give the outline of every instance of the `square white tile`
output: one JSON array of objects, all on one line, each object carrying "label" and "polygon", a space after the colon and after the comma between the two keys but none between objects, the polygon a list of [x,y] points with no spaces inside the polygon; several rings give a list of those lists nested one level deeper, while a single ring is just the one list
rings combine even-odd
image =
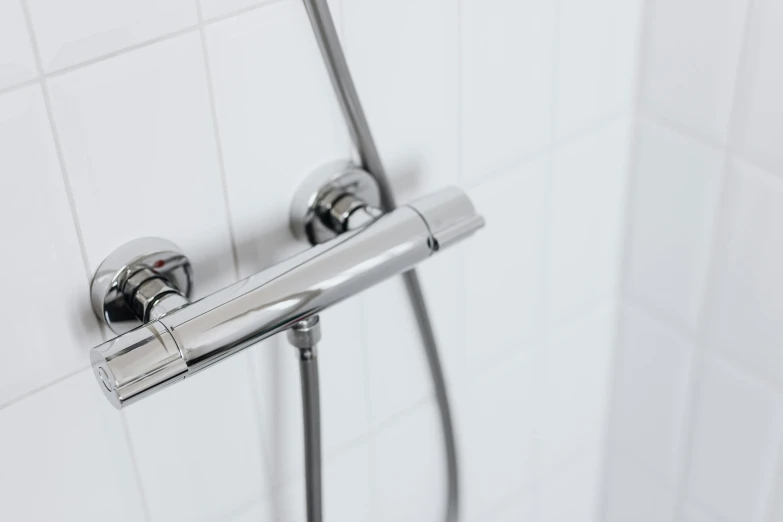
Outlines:
[{"label": "square white tile", "polygon": [[721,522],[722,519],[712,514],[705,511],[704,507],[699,505],[690,498],[686,503],[683,512],[683,522]]},{"label": "square white tile", "polygon": [[783,433],[783,397],[768,387],[722,362],[708,359],[705,364],[703,379],[697,397],[687,487],[689,493],[727,522],[743,522],[761,519],[772,490]]},{"label": "square white tile", "polygon": [[248,505],[261,498],[270,485],[265,476],[266,464],[262,458],[261,432],[256,404],[252,397],[250,360],[247,354],[239,354],[126,409],[130,435],[152,521],[195,520],[216,520],[233,512],[237,506]]},{"label": "square white tile", "polygon": [[736,140],[736,148],[744,157],[779,175],[783,173],[783,154],[778,137],[783,133],[783,101],[779,95],[783,84],[783,72],[779,66],[779,50],[783,43],[780,28],[783,23],[783,4],[775,0],[760,0],[753,3],[752,11],[748,31],[747,56],[741,74],[740,89],[734,133]]},{"label": "square white tile", "polygon": [[613,391],[613,406],[610,437],[627,452],[673,485],[678,483],[687,418],[686,408],[694,347],[689,340],[684,339],[668,325],[627,303],[623,307],[620,343],[618,347],[620,351],[616,385]]},{"label": "square white tile", "polygon": [[[323,470],[323,510],[325,520],[336,520],[348,522],[364,522],[377,519],[370,516],[371,504],[371,478],[369,472],[370,445],[367,440],[325,460]],[[231,522],[285,521],[288,522],[306,522],[305,483],[301,475],[248,508],[240,509],[236,516],[228,518]]]},{"label": "square white tile", "polygon": [[558,9],[558,28],[555,132],[558,139],[587,128],[611,114],[630,110],[634,95],[637,57],[640,40],[641,13],[643,2],[639,0],[600,0],[588,2],[581,0],[567,0],[560,2]]},{"label": "square white tile", "polygon": [[408,298],[402,278],[397,277],[370,289],[360,296],[362,307],[361,325],[368,359],[369,387],[371,406],[371,423],[376,426],[412,406],[433,392],[426,356],[413,311]]},{"label": "square white tile", "polygon": [[36,66],[30,38],[22,9],[21,0],[4,0],[0,5],[0,88],[14,85],[33,78],[37,75]]},{"label": "square white tile", "polygon": [[498,363],[498,357],[508,357],[521,350],[529,349],[531,340],[543,335],[542,310],[545,288],[544,273],[546,226],[549,191],[549,159],[545,157],[509,171],[469,192],[476,209],[486,218],[486,227],[470,239],[464,250],[464,317],[468,319],[460,327],[464,332],[466,366],[476,371]]},{"label": "square white tile", "polygon": [[535,439],[537,431],[534,416],[535,403],[540,398],[534,384],[534,371],[529,354],[522,354],[486,372],[472,381],[459,395],[453,394],[457,419],[460,447],[462,485],[464,512],[467,520],[486,520],[488,516],[513,499],[516,493],[535,484]]},{"label": "square white tile", "polygon": [[[465,320],[463,316],[465,309],[463,268],[465,251],[472,248],[475,236],[462,243],[441,251],[417,267],[430,318],[438,345],[438,353],[446,376],[447,386],[455,385],[465,378],[466,373],[464,333],[459,326]],[[404,306],[411,307],[410,301],[406,294]]]},{"label": "square white tile", "polygon": [[199,297],[223,287],[235,279],[229,231],[208,99],[202,52],[198,33],[193,33],[144,48],[52,79],[50,88],[57,133],[61,142],[89,261],[92,271],[113,250],[129,240],[147,236],[163,237],[178,244],[193,262],[195,296]]},{"label": "square white tile", "polygon": [[141,496],[134,473],[120,414],[108,403],[98,387],[91,371],[84,371],[3,410],[0,414],[0,460],[3,464],[0,474],[0,486],[4,492],[0,508],[0,519],[9,521],[74,520],[93,522],[105,521],[108,516],[117,521],[136,522],[145,519]]},{"label": "square white tile", "polygon": [[723,155],[721,151],[657,125],[645,123],[640,129],[637,160],[634,168],[630,209],[630,228],[626,273],[627,291],[645,302],[687,329],[695,330],[701,310],[722,179]]},{"label": "square white tile", "polygon": [[202,17],[206,20],[222,16],[228,15],[241,10],[263,5],[272,0],[196,0],[200,6]]},{"label": "square white tile", "polygon": [[538,522],[577,522],[599,520],[599,516],[603,458],[598,446],[594,446],[577,455],[555,475],[539,482],[539,495]]},{"label": "square white tile", "polygon": [[40,52],[44,70],[49,72],[122,50],[126,48],[197,24],[196,4],[191,0],[169,0],[163,3],[152,0],[140,0],[132,2],[103,2],[99,0],[76,0],[65,2],[54,0],[27,0],[33,27]]},{"label": "square white tile", "polygon": [[721,249],[714,283],[716,290],[710,303],[709,343],[711,348],[751,370],[783,384],[783,310],[779,297],[783,289],[783,274],[780,269],[783,258],[783,238],[780,234],[777,225],[783,217],[783,179],[740,162],[736,164],[736,173],[729,191],[729,207],[725,228],[720,239]]},{"label": "square white tile", "polygon": [[[205,20],[216,18],[223,16],[231,16],[244,10],[249,10],[262,7],[267,3],[272,4],[278,0],[196,0],[200,4],[202,16]],[[337,29],[340,34],[341,22],[341,4],[343,0],[328,0],[329,7]]]},{"label": "square white tile", "polygon": [[727,136],[748,4],[748,0],[696,0],[685,2],[674,0],[659,0],[651,4],[644,81],[642,88],[643,103],[655,112],[714,140],[724,141]]},{"label": "square white tile", "polygon": [[624,225],[624,202],[628,177],[628,150],[630,135],[628,121],[621,119],[558,149],[554,152],[548,270],[549,298],[549,319],[556,324],[580,311],[593,300],[612,291],[618,284]]},{"label": "square white tile", "polygon": [[457,182],[458,138],[458,3],[451,0],[400,0],[393,2],[369,2],[365,0],[344,0],[345,47],[350,67],[397,200],[403,203],[413,197]]},{"label": "square white tile", "polygon": [[617,453],[610,455],[607,464],[609,468],[608,473],[606,509],[606,518],[604,522],[671,522],[675,520],[675,513],[677,502],[677,494],[675,489],[666,484],[659,478],[653,476],[647,471],[621,455]]},{"label": "square white tile", "polygon": [[334,160],[347,159],[349,152],[347,131],[342,123],[336,101],[302,2],[277,2],[250,13],[209,26],[206,33],[226,175],[226,181],[241,275],[247,276],[307,247],[305,243],[295,241],[289,229],[289,212],[292,198],[301,181],[315,169]]},{"label": "square white tile", "polygon": [[5,292],[15,298],[4,300],[0,307],[0,313],[8,320],[4,328],[5,340],[0,348],[0,405],[10,400],[76,370],[89,366],[88,350],[102,341],[96,320],[90,307],[85,269],[40,87],[32,86],[0,97],[0,190],[0,206],[3,218],[0,227],[5,251],[15,255],[4,255],[0,264],[3,275],[0,280]]},{"label": "square white tile", "polygon": [[779,457],[779,467],[778,476],[767,506],[766,509],[766,518],[763,522],[776,522],[783,519],[783,444],[781,447],[781,454]]},{"label": "square white tile", "polygon": [[385,521],[416,520],[439,520],[444,518],[446,497],[446,472],[441,430],[435,405],[429,400],[396,419],[379,430],[376,435],[374,472],[378,504],[373,509],[372,520]]},{"label": "square white tile", "polygon": [[461,15],[462,62],[461,73],[462,91],[460,104],[462,119],[461,155],[465,182],[473,183],[540,150],[552,141],[552,115],[556,3],[546,0],[469,0],[462,3]]},{"label": "square white tile", "polygon": [[491,522],[516,522],[533,521],[537,520],[537,501],[535,495],[532,490],[516,494],[512,502],[507,506],[505,506],[496,513],[487,518],[465,519],[470,522],[488,520]]},{"label": "square white tile", "polygon": [[535,400],[535,420],[538,454],[541,472],[546,475],[555,473],[577,455],[597,444],[605,435],[610,391],[609,387],[614,354],[617,306],[613,300],[594,304],[591,311],[572,323],[550,334],[547,344],[535,357],[533,373]]}]

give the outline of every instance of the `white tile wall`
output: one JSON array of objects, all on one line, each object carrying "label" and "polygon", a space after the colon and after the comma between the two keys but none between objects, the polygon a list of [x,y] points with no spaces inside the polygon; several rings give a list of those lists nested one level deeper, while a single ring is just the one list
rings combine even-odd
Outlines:
[{"label": "white tile wall", "polygon": [[[783,519],[783,469],[779,469],[776,483],[771,493],[769,503],[764,521],[765,522],[774,522]],[[781,454],[781,458],[783,458],[783,454]]]},{"label": "white tile wall", "polygon": [[748,159],[778,173],[783,172],[783,153],[780,149],[777,137],[783,132],[783,101],[778,94],[783,84],[783,73],[778,65],[781,40],[780,28],[783,23],[783,5],[774,0],[760,0],[754,2],[748,29],[748,56],[741,71],[739,86],[740,96],[738,102],[735,135],[737,149]]},{"label": "white tile wall", "polygon": [[[86,285],[87,280],[76,232],[70,210],[40,87],[33,86],[0,97],[0,182],[0,201],[5,217],[0,223],[0,232],[7,247],[2,250],[19,254],[3,256],[1,281],[6,293],[17,297],[0,304],[2,315],[16,319],[5,324],[6,340],[0,349],[0,403],[4,403],[75,371],[88,367],[87,353],[89,346],[101,341],[87,298]],[[45,317],[47,328],[39,328]],[[46,311],[40,309],[40,303],[46,303]],[[28,238],[39,238],[31,243]],[[64,312],[55,314],[55,308]]]},{"label": "white tile wall", "polygon": [[544,480],[539,484],[540,494],[538,505],[538,521],[543,522],[563,522],[601,520],[598,490],[600,483],[596,478],[601,474],[602,462],[602,453],[596,449],[576,459],[555,475]]},{"label": "white tile wall", "polygon": [[706,365],[704,379],[698,391],[691,453],[686,488],[693,496],[725,519],[731,521],[761,520],[775,479],[778,452],[783,438],[783,397],[724,363],[710,360]]},{"label": "white tile wall", "polygon": [[216,108],[225,168],[226,184],[241,277],[249,275],[307,247],[292,238],[288,225],[290,201],[303,176],[325,163],[346,158],[348,154],[347,130],[338,121],[339,113],[318,48],[309,28],[306,12],[301,2],[288,1],[274,3],[241,16],[216,23],[206,29],[207,44],[214,86]]},{"label": "white tile wall", "polygon": [[[519,492],[532,486],[536,479],[535,458],[537,429],[534,412],[537,395],[533,382],[534,370],[530,354],[520,354],[500,367],[496,368],[473,380],[462,396],[458,396],[457,406],[463,459],[462,466],[463,487],[468,493],[464,509],[466,520],[485,520],[489,514],[488,508],[509,502]],[[492,444],[482,444],[487,440],[493,440]]]},{"label": "white tile wall", "polygon": [[[305,248],[291,239],[287,222],[289,198],[305,174],[325,162],[351,156],[349,141],[301,1],[199,0],[119,5],[90,2],[0,1],[0,213],[6,249],[28,257],[5,257],[3,287],[20,296],[13,307],[3,308],[11,341],[0,348],[0,433],[3,489],[14,493],[0,508],[1,520],[99,520],[109,513],[121,520],[303,520],[300,396],[295,359],[283,338],[272,339],[121,414],[107,406],[85,369],[87,349],[101,341],[101,332],[87,305],[87,275],[119,244],[142,235],[162,236],[179,244],[194,261],[198,297]],[[466,186],[489,225],[468,243],[422,265],[421,274],[458,420],[465,520],[591,520],[597,518],[614,317],[622,214],[639,3],[607,0],[594,11],[572,1],[532,0],[372,2],[346,0],[332,3],[355,79],[400,202],[447,184]],[[325,313],[321,362],[327,513],[330,520],[433,520],[442,517],[446,497],[440,425],[416,326],[400,281],[392,281]],[[44,73],[42,85],[16,86],[38,76],[33,41]],[[47,322],[18,310],[38,310],[45,300]],[[39,276],[57,264],[57,280]],[[26,8],[35,34],[27,35]],[[546,321],[555,309],[559,323]]]},{"label": "white tile wall", "polygon": [[661,115],[705,136],[724,142],[727,138],[738,64],[743,39],[748,0],[694,0],[687,2],[672,0],[650,0],[649,35],[645,43],[646,48],[642,90],[644,103]]},{"label": "white tile wall", "polygon": [[[69,180],[71,185],[91,271],[115,248],[136,237],[157,236],[172,240],[190,256],[197,279],[195,291],[197,297],[218,289],[234,280],[231,245],[209,106],[205,72],[198,34],[190,33],[55,78],[49,82],[56,130],[61,143]],[[132,205],[133,212],[119,211]],[[141,191],[145,197],[133,197]]]},{"label": "white tile wall", "polygon": [[[498,357],[506,358],[520,351],[528,351],[532,348],[531,340],[543,335],[543,311],[541,307],[545,295],[544,259],[543,255],[546,244],[545,230],[541,224],[546,213],[549,188],[549,159],[545,157],[508,172],[471,191],[471,196],[476,207],[481,209],[488,224],[485,230],[474,238],[474,248],[465,250],[464,282],[466,299],[464,316],[471,319],[464,324],[466,359],[467,368],[482,369],[496,363]],[[493,329],[485,325],[502,325]]]},{"label": "white tile wall", "polygon": [[727,226],[722,238],[723,249],[714,283],[716,290],[710,304],[711,318],[709,333],[710,348],[757,373],[768,377],[783,385],[783,344],[781,324],[783,314],[778,297],[783,289],[783,273],[779,270],[783,259],[783,239],[774,224],[783,218],[783,180],[740,161],[736,166],[736,177],[730,191]]},{"label": "white tile wall", "polygon": [[[370,444],[365,441],[324,460],[323,474],[323,499],[325,520],[339,520],[349,522],[357,522],[370,520],[369,516],[371,497],[369,475]],[[306,522],[305,493],[303,478],[299,477],[251,506],[240,510],[235,517],[218,519],[233,522],[249,522],[285,520],[287,522]]]},{"label": "white tile wall", "polygon": [[[777,223],[782,203],[783,160],[777,143],[782,108],[778,94],[781,76],[777,61],[783,12],[778,2],[737,0],[682,2],[657,0],[649,1],[641,76],[642,107],[631,182],[624,287],[625,314],[615,384],[610,438],[677,495],[674,519],[689,522],[771,521],[780,518],[778,498],[783,421],[781,417],[783,346],[779,341],[780,245]],[[623,496],[624,485],[608,481],[605,500]]]},{"label": "white tile wall", "polygon": [[563,146],[555,153],[553,166],[550,251],[547,268],[549,279],[549,319],[557,323],[577,314],[613,287],[620,263],[621,241],[621,228],[626,176],[628,167],[625,153],[629,148],[629,126],[627,121],[620,119],[588,135]]},{"label": "white tile wall", "polygon": [[635,306],[627,304],[623,308],[621,319],[620,357],[614,391],[614,408],[610,435],[616,443],[640,462],[670,484],[677,484],[683,456],[688,412],[686,408],[694,349],[693,343],[668,325]]},{"label": "white tile wall", "polygon": [[9,86],[31,79],[36,75],[36,69],[35,60],[20,0],[4,0],[0,5],[0,89]]},{"label": "white tile wall", "polygon": [[211,19],[223,16],[243,10],[252,8],[275,0],[196,0],[200,8],[201,14],[204,19]]},{"label": "white tile wall", "polygon": [[109,516],[117,520],[136,522],[145,518],[140,491],[134,477],[133,463],[127,446],[121,416],[106,406],[104,397],[97,390],[92,372],[85,370],[66,380],[2,411],[0,418],[0,459],[3,463],[0,481],[4,493],[0,508],[0,519],[19,521],[60,520],[101,520]]},{"label": "white tile wall", "polygon": [[542,149],[551,139],[554,100],[553,83],[554,61],[554,29],[556,22],[556,2],[545,0],[465,0],[461,6],[462,57],[461,68],[461,157],[465,180],[471,182],[479,181],[488,175]]},{"label": "white tile wall", "polygon": [[[129,432],[152,521],[217,520],[233,511],[237,505],[248,505],[270,487],[263,471],[270,467],[261,457],[260,433],[255,404],[252,399],[248,355],[242,354],[190,379],[178,386],[169,388],[127,411]],[[197,501],[182,502],[186,497]]]},{"label": "white tile wall", "polygon": [[536,520],[537,512],[534,493],[528,492],[516,496],[509,506],[505,506],[497,513],[487,518],[492,522],[518,522],[528,520]]},{"label": "white tile wall", "polygon": [[612,300],[597,304],[584,316],[560,330],[550,334],[545,349],[538,354],[533,377],[536,397],[535,406],[535,419],[540,465],[544,473],[561,470],[573,459],[599,443],[603,439],[609,402],[609,386],[612,369],[616,327],[617,304]]},{"label": "white tile wall", "polygon": [[674,520],[677,501],[677,496],[674,489],[642,467],[620,453],[614,453],[609,456],[607,485],[608,495],[605,518],[606,522],[670,522]]},{"label": "white tile wall", "polygon": [[686,329],[695,330],[701,310],[713,231],[720,190],[723,156],[721,151],[658,125],[645,123],[639,128],[636,174],[633,180],[629,218],[633,229],[628,236],[628,253],[626,270],[627,292],[647,303]]},{"label": "white tile wall", "polygon": [[[393,2],[374,0],[343,0],[346,53],[369,120],[397,198],[401,202],[458,181],[458,68],[459,3],[451,0],[400,0]],[[425,46],[420,45],[423,40],[429,43]]]},{"label": "white tile wall", "polygon": [[616,113],[629,109],[634,98],[634,89],[636,61],[636,46],[639,36],[643,0],[598,0],[587,2],[580,0],[562,0],[558,5],[556,96],[555,132],[557,137],[561,138],[591,127],[609,114]]},{"label": "white tile wall", "polygon": [[44,70],[49,72],[125,49],[130,46],[154,39],[183,28],[195,25],[197,21],[196,4],[191,0],[172,0],[165,2],[150,0],[116,3],[97,0],[75,0],[67,3],[54,0],[25,0],[28,6]]},{"label": "white tile wall", "polygon": [[718,522],[719,518],[706,511],[703,506],[698,505],[695,501],[691,500],[685,506],[683,514],[683,522]]},{"label": "white tile wall", "polygon": [[373,467],[376,477],[374,493],[376,503],[372,519],[382,521],[413,520],[440,520],[444,518],[446,503],[446,486],[445,459],[437,410],[433,401],[427,401],[405,415],[388,423],[383,430],[378,431],[374,448]]}]

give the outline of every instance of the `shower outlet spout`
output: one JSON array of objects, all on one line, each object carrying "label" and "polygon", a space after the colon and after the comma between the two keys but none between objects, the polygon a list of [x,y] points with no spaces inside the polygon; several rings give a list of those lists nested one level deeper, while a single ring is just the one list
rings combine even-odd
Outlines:
[{"label": "shower outlet spout", "polygon": [[[314,191],[305,185],[293,205],[302,212],[291,222],[300,235],[318,234],[318,245],[195,302],[189,302],[192,275],[189,261],[171,242],[149,238],[129,242],[109,256],[97,271],[91,287],[93,309],[119,336],[91,350],[92,367],[104,394],[119,409],[189,376],[257,342],[284,331],[331,306],[393,276],[409,270],[438,251],[473,234],[485,224],[465,194],[457,188],[446,188],[380,216],[370,195],[362,194],[361,169],[354,169],[352,183],[346,183],[345,171],[333,177],[327,191],[323,183]],[[330,217],[320,197],[337,189],[347,205]],[[346,232],[327,239],[331,218],[344,216]],[[323,174],[314,178],[324,182]]]}]

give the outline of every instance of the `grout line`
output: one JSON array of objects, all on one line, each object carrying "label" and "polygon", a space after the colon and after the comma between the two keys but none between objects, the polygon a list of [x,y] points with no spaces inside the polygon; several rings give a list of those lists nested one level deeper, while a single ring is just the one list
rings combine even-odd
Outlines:
[{"label": "grout line", "polygon": [[736,150],[735,146],[731,143],[724,144],[720,141],[686,125],[666,116],[658,114],[648,109],[641,109],[643,117],[642,120],[648,123],[656,125],[665,129],[668,131],[724,153],[760,171],[764,174],[779,179],[783,177],[783,173],[777,172],[776,168],[771,166],[765,162],[750,158],[742,151]]},{"label": "grout line", "polygon": [[665,309],[646,297],[626,288],[621,298],[626,302],[632,304],[638,309],[645,311],[647,315],[655,317],[658,321],[666,324],[672,331],[677,333],[679,337],[692,343],[696,341],[697,336],[696,327],[670,313]]},{"label": "grout line", "polygon": [[[679,497],[676,504],[675,521],[683,521],[685,517],[685,510],[688,499],[688,482],[691,474],[690,463],[695,443],[695,436],[698,414],[697,403],[704,375],[705,358],[707,350],[710,315],[708,303],[712,301],[716,288],[715,282],[719,265],[717,260],[722,249],[721,238],[724,227],[729,219],[730,199],[729,186],[732,180],[731,155],[730,149],[727,145],[724,149],[723,165],[720,177],[720,194],[710,236],[709,254],[705,274],[705,282],[701,298],[696,340],[694,344],[693,360],[690,372],[688,390],[685,398],[687,423],[682,434],[682,446],[679,470]],[[750,39],[750,26],[755,4],[754,0],[749,0],[746,7],[741,47],[735,70],[727,143],[734,143],[737,129],[738,108],[741,96],[741,79],[749,51]]]},{"label": "grout line", "polygon": [[624,442],[610,437],[608,446],[610,456],[607,460],[618,458],[628,461],[632,466],[646,475],[664,489],[665,489],[675,497],[678,493],[678,488],[661,472],[650,465],[638,456],[638,452],[631,448],[630,445]]},{"label": "grout line", "polygon": [[623,345],[624,323],[623,318],[624,300],[627,284],[625,272],[630,257],[631,243],[630,239],[633,232],[633,197],[636,187],[636,169],[640,152],[640,110],[643,100],[643,88],[648,59],[648,47],[651,29],[652,0],[643,0],[637,21],[639,25],[636,46],[636,61],[632,107],[629,150],[626,160],[626,181],[624,207],[622,218],[624,230],[620,233],[622,243],[619,250],[619,272],[617,276],[614,345],[608,390],[607,405],[603,438],[604,464],[602,468],[598,496],[598,515],[600,520],[606,520],[609,514],[610,472],[608,464],[612,448],[610,434],[615,421],[621,378],[620,374],[623,363]]},{"label": "grout line", "polygon": [[199,25],[190,25],[170,33],[168,33],[137,43],[128,46],[81,62],[63,67],[47,73],[42,70],[39,80],[43,81],[49,78],[53,78],[100,63],[107,61],[113,58],[125,55],[137,50],[152,46],[158,43],[164,42],[189,33],[198,29]]},{"label": "grout line", "polygon": [[624,109],[618,112],[614,112],[594,121],[592,125],[553,141],[549,144],[518,156],[500,167],[494,169],[478,179],[466,182],[464,186],[469,190],[477,188],[496,180],[512,175],[511,170],[528,164],[556,151],[561,148],[569,146],[590,135],[603,129],[632,114],[630,110]]},{"label": "grout line", "polygon": [[[679,323],[668,316],[658,308],[652,306],[644,300],[632,294],[628,294],[623,298],[629,307],[661,324],[672,334],[682,341],[695,347],[699,340],[698,334],[682,327]],[[752,381],[756,384],[776,394],[783,395],[783,384],[775,378],[760,372],[740,362],[735,361],[730,357],[718,351],[710,351],[704,354],[704,359],[721,362]]]},{"label": "grout line", "polygon": [[776,495],[783,493],[783,443],[781,443],[776,460],[776,465],[774,470],[770,489],[764,504],[763,515],[762,521],[767,522],[774,522],[772,517],[776,514],[773,510],[776,506],[776,502],[780,499]]},{"label": "grout line", "polygon": [[40,81],[45,108],[51,129],[52,137],[66,195],[70,209],[74,227],[81,254],[86,277],[88,282],[93,278],[90,268],[84,240],[73,193],[65,162],[63,149],[56,125],[47,81],[43,74],[43,62],[35,32],[29,7],[28,0],[22,0],[21,5],[33,52],[37,70],[41,77]]},{"label": "grout line", "polygon": [[218,162],[219,172],[228,227],[230,240],[232,247],[233,264],[236,280],[240,279],[239,259],[234,222],[232,215],[230,201],[222,140],[219,128],[214,83],[214,77],[209,56],[206,34],[201,4],[201,0],[195,0],[196,7],[199,24],[199,32],[204,64],[205,77],[207,86],[211,118]]},{"label": "grout line", "polygon": [[429,392],[403,408],[389,416],[371,428],[370,432],[374,436],[381,432],[385,431],[422,409],[429,404],[437,406],[434,392]]},{"label": "grout line", "polygon": [[0,96],[18,91],[30,86],[35,85],[39,83],[38,77],[24,81],[0,88]]},{"label": "grout line", "polygon": [[662,127],[674,133],[698,142],[713,149],[717,149],[722,151],[726,149],[727,145],[720,140],[669,117],[658,113],[645,106],[643,102],[639,109],[640,115],[640,120],[649,123]]},{"label": "grout line", "polygon": [[122,428],[126,444],[132,465],[132,470],[135,482],[139,493],[145,520],[147,522],[151,522],[152,519],[147,498],[137,460],[135,449],[132,442],[128,422],[125,411],[120,411],[120,416]]},{"label": "grout line", "polygon": [[[32,44],[38,67],[38,77],[24,82],[0,89],[0,95],[37,83],[44,81],[49,78],[54,78],[113,58],[181,36],[230,19],[236,18],[250,12],[258,10],[267,6],[293,0],[264,0],[256,4],[229,12],[224,14],[206,19],[199,16],[199,22],[162,35],[157,36],[95,57],[48,72],[44,71],[37,44],[31,35]],[[32,20],[26,0],[21,1],[28,29],[32,35]],[[198,10],[200,14],[200,5]]]},{"label": "grout line", "polygon": [[35,395],[59,384],[92,367],[88,365],[78,368],[42,385],[27,391],[11,399],[0,405],[0,412]]}]

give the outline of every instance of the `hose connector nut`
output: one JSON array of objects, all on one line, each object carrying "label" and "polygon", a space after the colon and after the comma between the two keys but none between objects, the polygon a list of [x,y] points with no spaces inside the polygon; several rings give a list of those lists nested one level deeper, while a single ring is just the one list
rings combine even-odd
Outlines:
[{"label": "hose connector nut", "polygon": [[321,329],[319,315],[313,315],[297,323],[287,331],[287,336],[289,341],[292,345],[300,350],[300,356],[310,358],[315,355],[316,346],[321,341]]}]

